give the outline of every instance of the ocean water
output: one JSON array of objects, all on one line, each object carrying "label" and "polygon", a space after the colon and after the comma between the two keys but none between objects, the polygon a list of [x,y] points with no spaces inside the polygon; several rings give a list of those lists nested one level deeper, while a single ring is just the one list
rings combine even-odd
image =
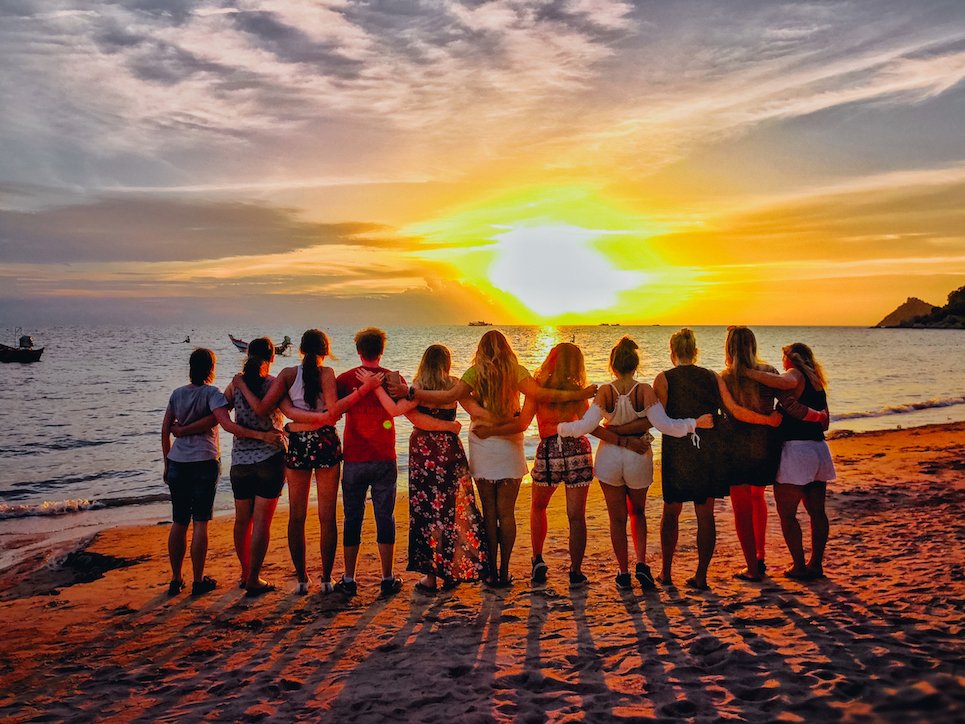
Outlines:
[{"label": "ocean water", "polygon": [[[218,355],[216,384],[223,387],[242,364],[243,356],[229,343],[228,332],[245,339],[267,334],[278,342],[287,334],[298,342],[302,329],[250,329],[185,325],[168,327],[56,327],[27,330],[46,351],[40,364],[0,364],[0,397],[5,423],[0,431],[0,567],[53,540],[73,538],[112,523],[168,520],[167,490],[161,479],[160,424],[170,391],[187,382],[187,356],[196,345],[212,348]],[[761,358],[779,367],[782,345],[798,340],[810,344],[829,375],[832,430],[871,430],[965,419],[965,331],[820,327],[756,327]],[[513,343],[522,363],[534,371],[554,344],[571,340],[583,349],[591,382],[606,382],[609,348],[626,333],[642,346],[641,380],[651,381],[657,372],[670,366],[667,342],[674,326],[586,326],[582,327],[499,327]],[[468,367],[483,328],[430,326],[386,329],[389,338],[383,364],[411,377],[426,345],[442,341],[453,352],[453,373],[459,375]],[[695,327],[702,365],[721,370],[725,327]],[[338,372],[359,364],[353,342],[354,328],[327,328],[336,358],[327,362]],[[232,508],[228,474],[232,437],[221,433],[223,473],[216,505],[220,510]],[[397,436],[402,490],[406,476],[408,420],[397,418]],[[525,437],[530,458],[538,441],[534,424]],[[276,359],[274,371],[299,361],[296,354]],[[13,328],[0,328],[0,340],[15,340]],[[464,442],[469,420],[460,410]]]}]

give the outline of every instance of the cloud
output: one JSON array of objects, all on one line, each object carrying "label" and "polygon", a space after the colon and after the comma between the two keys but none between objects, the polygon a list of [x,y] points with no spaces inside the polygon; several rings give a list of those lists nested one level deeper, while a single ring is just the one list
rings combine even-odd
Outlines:
[{"label": "cloud", "polygon": [[367,223],[320,224],[303,221],[295,210],[251,203],[190,201],[131,196],[29,211],[0,210],[0,261],[9,262],[59,264],[77,262],[195,260],[287,252],[295,249],[332,245],[355,247],[397,247],[408,243],[383,225]]}]

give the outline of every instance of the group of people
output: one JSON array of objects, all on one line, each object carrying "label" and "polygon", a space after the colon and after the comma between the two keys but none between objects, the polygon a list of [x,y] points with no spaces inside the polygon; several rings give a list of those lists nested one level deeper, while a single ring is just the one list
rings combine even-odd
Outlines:
[{"label": "group of people", "polygon": [[[164,479],[171,491],[173,519],[168,546],[172,575],[169,594],[182,592],[188,528],[194,526],[190,549],[194,596],[215,589],[217,582],[204,574],[208,532],[220,466],[217,425],[235,435],[230,475],[235,504],[234,542],[241,570],[238,585],[253,597],[276,589],[261,576],[275,507],[287,480],[290,509],[288,539],[298,593],[309,593],[305,529],[312,476],[317,490],[321,564],[320,591],[353,596],[366,499],[371,496],[381,568],[380,594],[388,596],[402,589],[402,580],[393,572],[397,467],[394,417],[404,415],[414,427],[409,442],[409,523],[408,570],[423,574],[414,587],[425,595],[474,579],[496,588],[511,586],[510,562],[516,539],[516,501],[528,468],[522,439],[535,417],[540,439],[531,471],[531,579],[539,585],[551,575],[544,553],[548,506],[558,487],[563,486],[569,530],[568,585],[585,587],[586,504],[590,483],[598,478],[607,508],[618,590],[631,590],[634,578],[644,590],[670,584],[682,505],[693,503],[697,524],[697,568],[685,584],[704,590],[716,542],[715,499],[730,496],[745,566],[735,577],[758,582],[765,574],[766,487],[771,484],[792,564],[784,574],[803,581],[821,577],[829,527],[825,507],[826,484],[836,476],[824,433],[828,425],[826,374],[807,345],[797,342],[783,348],[783,374],[758,359],[756,337],[747,327],[730,327],[725,342],[725,368],[720,374],[697,365],[698,349],[693,331],[681,328],[670,339],[671,368],[657,374],[652,385],[636,380],[640,364],[639,346],[627,336],[610,350],[611,382],[588,385],[582,351],[573,343],[558,343],[533,375],[522,365],[503,333],[491,329],[480,338],[471,367],[460,378],[452,377],[450,350],[437,343],[426,348],[411,383],[381,365],[387,335],[377,328],[362,329],[354,338],[361,364],[337,376],[324,362],[331,355],[328,337],[318,329],[307,330],[300,341],[301,363],[270,376],[275,347],[267,337],[251,341],[243,369],[222,392],[213,386],[216,356],[208,349],[195,349],[189,360],[190,383],[173,391],[162,424]],[[648,564],[646,502],[654,472],[651,427],[661,431],[663,508],[660,528],[661,566],[655,577]],[[337,546],[336,505],[342,483],[344,573],[333,582]],[[802,501],[811,521],[811,552],[806,558],[797,512]],[[471,416],[467,456],[459,436],[458,404]],[[636,563],[631,576],[627,532],[628,518]],[[600,440],[594,461],[588,434]],[[343,439],[333,425],[344,415]]]}]

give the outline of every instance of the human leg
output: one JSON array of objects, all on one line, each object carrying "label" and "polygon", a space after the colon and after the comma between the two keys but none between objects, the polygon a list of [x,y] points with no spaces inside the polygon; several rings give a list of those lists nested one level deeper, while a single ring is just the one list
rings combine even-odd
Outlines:
[{"label": "human leg", "polygon": [[810,575],[814,577],[823,577],[823,559],[829,535],[829,524],[825,504],[827,483],[822,481],[815,481],[803,487],[803,503],[810,517],[812,547],[810,559],[806,566]]},{"label": "human leg", "polygon": [[394,514],[397,494],[397,479],[398,471],[396,463],[392,461],[380,461],[371,463],[371,492],[377,535],[377,543],[380,559],[383,582],[393,578],[394,553],[396,534],[396,522]]},{"label": "human leg", "polygon": [[647,538],[648,534],[646,517],[645,513],[646,503],[649,487],[637,488],[626,487],[626,506],[629,512],[631,532],[637,564],[646,564],[647,554]]},{"label": "human leg", "polygon": [[565,487],[566,499],[566,509],[569,526],[569,550],[571,562],[570,569],[572,573],[581,573],[582,564],[585,553],[587,536],[586,531],[586,503],[589,490],[589,485],[569,485]]},{"label": "human leg", "polygon": [[754,536],[756,551],[756,555],[758,562],[764,561],[766,550],[766,532],[768,516],[768,508],[765,493],[765,487],[761,486],[753,486],[751,490],[753,517]]},{"label": "human leg", "polygon": [[482,514],[489,554],[489,569],[484,575],[484,579],[493,582],[499,569],[498,566],[499,530],[496,492],[497,482],[477,478],[476,482],[480,503],[482,507]]},{"label": "human leg", "polygon": [[344,580],[354,581],[360,547],[362,526],[364,517],[366,495],[368,490],[368,482],[365,474],[364,463],[356,463],[346,462],[343,469],[342,490],[344,516],[343,527]]},{"label": "human leg", "polygon": [[196,584],[204,579],[204,570],[206,559],[206,555],[208,548],[208,520],[195,520],[193,524],[192,535],[190,550],[194,580]]},{"label": "human leg", "polygon": [[309,578],[307,573],[305,528],[312,471],[286,468],[286,477],[288,484],[289,505],[288,540],[290,554],[298,583],[307,585]]},{"label": "human leg", "polygon": [[272,519],[278,503],[278,497],[268,498],[256,497],[254,502],[251,528],[250,559],[246,588],[251,589],[267,584],[259,575],[266,555],[270,539],[270,530]]},{"label": "human leg", "polygon": [[521,479],[509,479],[501,481],[497,484],[496,499],[496,509],[499,529],[498,535],[500,555],[499,578],[501,582],[509,582],[509,564],[517,533],[515,517],[515,506],[521,483]]},{"label": "human leg", "polygon": [[774,490],[776,504],[786,545],[792,558],[793,566],[785,573],[791,577],[803,577],[807,572],[803,549],[802,533],[800,525],[797,519],[797,510],[802,499],[802,488],[797,485],[776,483]]},{"label": "human leg", "polygon": [[172,574],[172,582],[183,581],[182,572],[183,562],[187,548],[187,538],[188,524],[174,522],[171,527],[168,538],[168,548],[169,558]]},{"label": "human leg", "polygon": [[755,533],[753,499],[753,491],[762,489],[747,485],[732,485],[730,489],[730,497],[734,516],[736,532],[745,561],[746,568],[737,574],[741,578],[756,580],[760,579]]},{"label": "human leg", "polygon": [[252,535],[252,520],[255,504],[255,498],[240,500],[236,498],[234,502],[235,506],[235,516],[233,530],[233,537],[235,549],[241,568],[240,582],[245,586],[248,579],[250,570],[250,551]]},{"label": "human leg", "polygon": [[600,482],[601,487],[607,508],[611,543],[620,573],[628,573],[628,549],[626,529],[628,517],[626,487],[622,485],[618,486]]},{"label": "human leg", "polygon": [[672,584],[672,563],[679,536],[679,518],[682,508],[682,503],[665,501],[661,521],[661,543],[662,561],[661,572],[659,580],[665,585]]},{"label": "human leg", "polygon": [[687,582],[698,588],[707,588],[707,574],[710,562],[712,558],[716,542],[716,527],[714,513],[715,498],[708,498],[702,503],[695,503],[694,505],[697,522],[697,541],[698,563],[695,575]]},{"label": "human leg", "polygon": [[547,522],[547,508],[557,486],[539,485],[534,484],[531,488],[532,494],[530,515],[531,525],[531,543],[534,558],[542,555],[548,527]]},{"label": "human leg", "polygon": [[337,549],[338,535],[336,520],[337,501],[341,470],[339,464],[330,467],[315,469],[315,475],[318,503],[318,516],[320,528],[320,550],[322,566],[321,581],[324,589],[326,584],[331,582],[332,572]]}]

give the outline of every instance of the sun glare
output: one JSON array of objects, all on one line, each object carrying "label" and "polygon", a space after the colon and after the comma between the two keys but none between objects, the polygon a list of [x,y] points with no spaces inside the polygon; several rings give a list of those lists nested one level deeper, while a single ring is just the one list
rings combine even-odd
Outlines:
[{"label": "sun glare", "polygon": [[[415,254],[420,258],[450,265],[456,279],[480,290],[512,320],[528,323],[576,324],[640,319],[642,307],[648,315],[654,308],[653,300],[662,294],[674,271],[648,244],[649,238],[673,230],[666,224],[602,199],[595,189],[584,187],[539,187],[520,190],[453,211],[434,220],[404,229],[403,233],[423,238],[423,245]],[[654,284],[661,294],[646,293]]]}]

